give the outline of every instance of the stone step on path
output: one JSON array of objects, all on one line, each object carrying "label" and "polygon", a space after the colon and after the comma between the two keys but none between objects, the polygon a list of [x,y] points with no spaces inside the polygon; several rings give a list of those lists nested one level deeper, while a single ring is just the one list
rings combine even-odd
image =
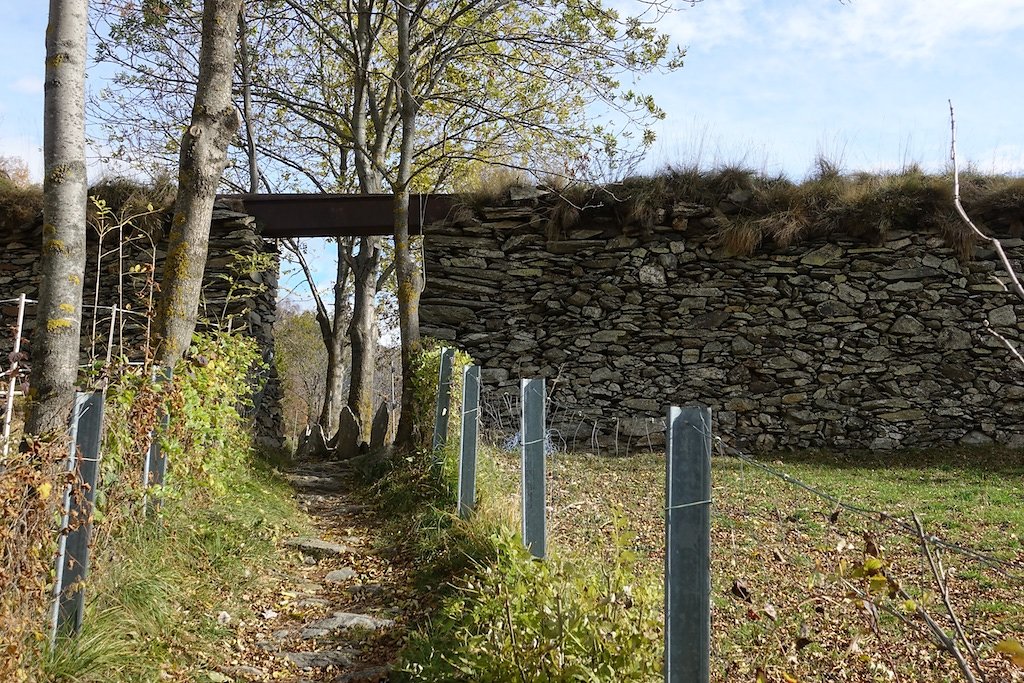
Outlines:
[{"label": "stone step on path", "polygon": [[344,468],[335,463],[307,463],[287,473],[300,504],[310,517],[317,533],[283,539],[279,546],[288,563],[287,572],[266,575],[274,587],[251,608],[256,617],[240,620],[236,642],[250,644],[215,670],[229,682],[282,681],[289,683],[377,683],[387,680],[411,619],[406,606],[415,603],[409,569],[394,564],[396,553],[386,551],[391,539],[380,539],[380,526],[369,507],[353,498]]}]

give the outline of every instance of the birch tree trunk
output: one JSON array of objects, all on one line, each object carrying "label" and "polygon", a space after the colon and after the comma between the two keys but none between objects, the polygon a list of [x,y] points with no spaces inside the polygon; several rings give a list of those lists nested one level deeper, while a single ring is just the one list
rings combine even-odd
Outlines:
[{"label": "birch tree trunk", "polygon": [[[344,403],[345,351],[349,343],[345,333],[345,325],[348,314],[348,307],[345,299],[347,283],[351,267],[354,238],[337,238],[337,274],[334,287],[334,309],[329,319],[324,303],[318,301],[318,317],[322,336],[328,351],[328,363],[323,408],[318,421],[329,441],[333,438],[338,428],[341,410]],[[315,291],[315,284],[312,280],[313,274],[305,267],[311,290]]]},{"label": "birch tree trunk", "polygon": [[215,196],[227,159],[226,148],[239,124],[239,116],[231,97],[234,58],[235,28],[241,0],[204,0],[198,83],[191,124],[183,134],[179,159],[178,189],[156,316],[156,361],[165,367],[173,367],[188,348],[195,328],[207,255],[210,224]]},{"label": "birch tree trunk", "polygon": [[369,443],[374,411],[373,390],[377,351],[377,335],[375,298],[381,257],[379,238],[361,238],[359,253],[355,255],[353,268],[354,284],[353,314],[348,331],[351,345],[351,377],[349,390],[348,405],[360,422],[360,440]]},{"label": "birch tree trunk", "polygon": [[404,0],[396,0],[398,57],[397,72],[400,92],[401,138],[399,165],[394,190],[394,208],[395,269],[397,284],[403,386],[400,415],[396,438],[396,447],[412,450],[415,446],[415,405],[411,385],[414,358],[420,347],[418,307],[422,283],[416,264],[412,256],[409,228],[409,208],[412,161],[415,141],[417,105],[413,92],[413,77],[411,59],[411,12]]},{"label": "birch tree trunk", "polygon": [[44,118],[44,217],[40,288],[36,328],[32,342],[31,400],[25,426],[26,435],[55,435],[67,430],[79,363],[81,312],[85,261],[87,182],[85,156],[85,68],[88,16],[88,0],[50,0],[46,44]]},{"label": "birch tree trunk", "polygon": [[252,98],[252,64],[248,46],[248,29],[245,17],[245,9],[243,5],[238,12],[238,26],[239,58],[242,83],[243,107],[243,119],[245,134],[249,176],[249,182],[248,193],[255,193],[259,192],[259,182],[260,176],[257,160],[257,152],[254,133]]}]

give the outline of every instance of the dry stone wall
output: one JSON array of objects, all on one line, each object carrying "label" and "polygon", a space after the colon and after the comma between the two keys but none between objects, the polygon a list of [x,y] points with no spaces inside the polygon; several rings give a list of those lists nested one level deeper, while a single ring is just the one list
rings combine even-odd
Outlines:
[{"label": "dry stone wall", "polygon": [[[279,259],[276,245],[260,238],[254,218],[219,206],[214,212],[211,228],[210,255],[206,268],[201,315],[208,327],[231,327],[254,336],[265,351],[265,360],[271,360]],[[156,256],[155,279],[159,281],[166,249],[166,240],[159,236],[155,243],[141,231],[126,231],[119,254],[117,233],[109,233],[104,237],[98,288],[96,283],[98,235],[90,229],[88,242],[81,360],[85,363],[105,356],[110,336],[110,311],[99,309],[93,336],[93,293],[99,292],[99,305],[129,308],[138,313],[123,315],[123,321],[115,325],[113,353],[135,361],[143,360],[147,343],[147,315],[154,251]],[[10,301],[23,293],[30,299],[37,298],[39,283],[39,249],[42,242],[40,221],[31,224],[0,231],[0,300],[7,300],[0,304],[0,351],[5,359],[11,347],[12,335],[7,332],[17,313],[17,304]],[[281,433],[280,387],[271,363],[265,389],[256,398],[257,437],[264,443],[278,446]],[[238,256],[245,258],[257,253],[269,253],[271,263],[266,270],[236,277],[230,268]],[[26,314],[26,337],[30,339],[35,323],[35,311],[31,307]]]},{"label": "dry stone wall", "polygon": [[[941,236],[893,229],[876,245],[838,235],[788,248],[764,248],[752,257],[731,257],[718,247],[714,235],[720,218],[709,208],[682,203],[658,215],[658,224],[646,231],[624,230],[610,210],[585,210],[575,227],[549,240],[549,203],[527,198],[517,206],[492,207],[428,229],[425,240],[426,286],[420,306],[422,332],[467,350],[483,367],[485,413],[491,427],[513,429],[519,377],[548,377],[552,437],[563,447],[621,453],[663,445],[666,406],[698,403],[712,406],[718,434],[737,447],[763,450],[791,448],[885,449],[994,442],[1024,447],[1024,375],[988,326],[1016,344],[1023,328],[1024,306],[1002,286],[993,254],[978,248],[972,261],[960,262]],[[1009,239],[1004,242],[1015,261],[1024,257],[1024,240]]]}]

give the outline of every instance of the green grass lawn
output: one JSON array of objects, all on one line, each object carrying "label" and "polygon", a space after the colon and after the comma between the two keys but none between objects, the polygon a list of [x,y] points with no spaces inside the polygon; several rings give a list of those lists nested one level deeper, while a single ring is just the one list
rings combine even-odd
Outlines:
[{"label": "green grass lawn", "polygon": [[[851,571],[864,564],[866,545],[877,545],[887,574],[945,627],[952,629],[917,539],[884,520],[836,510],[836,506],[735,458],[717,457],[713,461],[712,567],[713,595],[712,679],[721,681],[803,681],[944,681],[961,679],[954,662],[924,635],[924,623],[901,598],[878,593],[875,602],[906,616],[909,624],[856,598],[850,585],[866,589],[867,579],[852,578]],[[1024,639],[1024,455],[1002,451],[834,456],[825,452],[770,456],[763,462],[849,503],[906,517],[917,511],[928,533],[1006,561],[1007,575],[984,563],[948,550],[941,553],[954,606],[978,650],[990,681],[1024,680],[992,647],[1004,637]],[[648,581],[661,585],[664,553],[664,456],[652,455],[618,458],[558,454],[551,457],[549,469],[549,548],[560,555],[599,558],[609,536],[613,509],[624,510]],[[518,476],[517,454],[499,455],[499,468],[510,481]],[[749,591],[749,599],[737,598],[732,589],[737,581]]]}]

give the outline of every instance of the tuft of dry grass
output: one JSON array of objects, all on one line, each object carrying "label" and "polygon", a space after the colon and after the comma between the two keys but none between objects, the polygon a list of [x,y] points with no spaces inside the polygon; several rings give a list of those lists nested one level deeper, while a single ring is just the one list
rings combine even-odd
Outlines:
[{"label": "tuft of dry grass", "polygon": [[469,188],[465,195],[465,202],[471,207],[478,209],[485,207],[501,206],[509,202],[509,190],[514,187],[528,187],[534,184],[524,171],[503,166],[492,166],[484,168],[468,181]]},{"label": "tuft of dry grass", "polygon": [[718,233],[717,240],[728,255],[745,256],[753,254],[761,244],[764,238],[764,219],[759,220],[740,220],[732,221]]},{"label": "tuft of dry grass", "polygon": [[0,178],[0,233],[13,234],[29,225],[42,215],[42,191],[40,186],[22,185]]},{"label": "tuft of dry grass", "polygon": [[141,184],[133,179],[121,177],[108,177],[102,179],[88,189],[89,196],[103,201],[112,214],[106,217],[101,216],[98,208],[93,201],[88,204],[87,219],[90,225],[97,225],[104,221],[117,223],[130,224],[146,233],[153,234],[162,228],[166,212],[171,211],[176,195],[176,188],[170,176],[161,176],[146,184]]},{"label": "tuft of dry grass", "polygon": [[35,648],[45,641],[45,614],[49,604],[48,577],[51,566],[56,536],[54,521],[61,496],[62,479],[58,473],[67,445],[59,440],[51,443],[37,441],[29,444],[27,450],[10,454],[0,474],[0,567],[4,567],[0,574],[0,643],[0,681],[25,681],[26,662],[39,655]]}]

